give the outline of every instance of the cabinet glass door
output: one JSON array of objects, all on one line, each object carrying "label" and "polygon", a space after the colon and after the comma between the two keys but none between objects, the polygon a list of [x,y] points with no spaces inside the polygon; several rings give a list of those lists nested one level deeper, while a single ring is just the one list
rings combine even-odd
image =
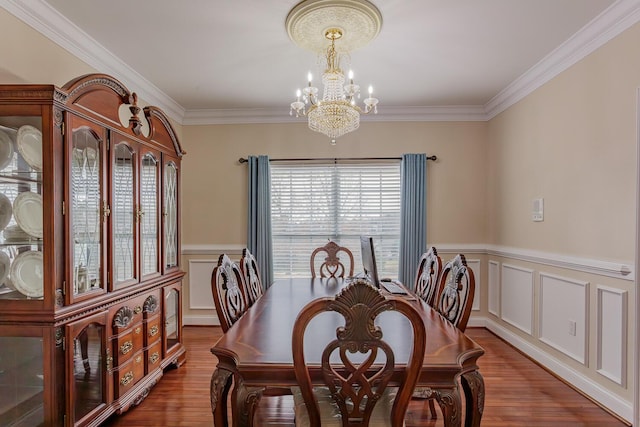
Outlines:
[{"label": "cabinet glass door", "polygon": [[70,159],[71,238],[73,262],[72,267],[72,279],[74,296],[82,294],[90,291],[104,288],[103,279],[103,227],[110,210],[102,191],[103,173],[103,139],[98,130],[82,125],[73,129]]},{"label": "cabinet glass door", "polygon": [[2,235],[0,242],[0,299],[23,300],[42,300],[44,296],[43,242],[43,225],[42,170],[43,164],[42,149],[43,139],[41,118],[34,116],[1,116],[0,121],[0,228]]},{"label": "cabinet glass door", "polygon": [[115,145],[112,169],[113,190],[111,208],[113,241],[113,251],[112,266],[114,287],[126,283],[137,282],[135,255],[135,219],[137,219],[137,212],[135,212],[135,188],[134,184],[135,170],[135,158],[133,149],[126,143],[122,142]]},{"label": "cabinet glass door", "polygon": [[165,318],[165,344],[166,353],[168,353],[172,347],[180,343],[180,295],[178,290],[174,288],[165,288],[164,314]]},{"label": "cabinet glass door", "polygon": [[165,164],[164,175],[164,234],[165,256],[165,269],[177,267],[178,263],[178,232],[177,211],[178,207],[177,203],[178,191],[178,177],[176,164],[171,161]]},{"label": "cabinet glass door", "polygon": [[159,187],[159,163],[156,156],[151,153],[147,153],[142,156],[140,179],[140,212],[141,244],[141,262],[142,276],[159,273],[159,229],[158,225],[159,205],[159,199],[158,195]]},{"label": "cabinet glass door", "polygon": [[29,330],[23,327],[17,335],[0,336],[0,426],[37,426],[44,425],[44,348],[42,336],[28,336]]},{"label": "cabinet glass door", "polygon": [[82,420],[107,403],[106,398],[106,374],[109,357],[106,350],[106,313],[100,313],[67,326],[69,365],[70,383],[73,389],[69,395],[71,408],[68,412],[74,416],[74,423]]}]

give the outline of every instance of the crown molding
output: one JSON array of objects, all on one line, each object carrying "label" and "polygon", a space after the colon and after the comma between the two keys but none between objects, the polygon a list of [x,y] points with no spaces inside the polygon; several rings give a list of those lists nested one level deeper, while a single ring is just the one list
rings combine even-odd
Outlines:
[{"label": "crown molding", "polygon": [[[244,109],[213,109],[187,110],[144,77],[113,54],[43,0],[0,0],[0,6],[97,70],[112,75],[137,92],[141,99],[164,110],[168,116],[184,125],[268,123],[297,123],[304,122],[303,118],[290,117],[286,108]],[[384,107],[378,115],[362,116],[362,121],[388,122],[397,121],[488,121],[530,94],[535,90],[633,25],[640,21],[640,0],[618,0],[552,52],[502,90],[484,105],[466,106]]]},{"label": "crown molding", "polygon": [[150,105],[154,105],[160,108],[171,118],[181,124],[186,110],[183,107],[152,83],[116,56],[43,0],[0,0],[0,5],[7,11],[98,71],[109,74],[121,81],[133,91],[137,93],[138,97]]},{"label": "crown molding", "polygon": [[[425,121],[486,121],[487,117],[482,106],[440,106],[438,107],[387,107],[381,108],[379,113],[374,115],[361,115],[361,122]],[[183,125],[241,124],[254,123],[303,123],[307,120],[303,117],[296,117],[289,114],[288,108],[262,109],[209,109],[187,110],[184,116]]]},{"label": "crown molding", "polygon": [[492,98],[484,107],[488,120],[493,118],[537,89],[630,27],[640,21],[640,0],[618,0],[540,61]]},{"label": "crown molding", "polygon": [[291,123],[300,122],[304,119],[290,116],[288,108],[241,108],[236,109],[200,109],[186,110],[183,121],[183,125],[201,125],[224,124],[247,124],[270,123]]},{"label": "crown molding", "polygon": [[479,105],[453,105],[449,106],[434,106],[412,107],[378,107],[381,111],[376,115],[371,115],[361,116],[363,121],[372,121],[376,122],[393,121],[486,121],[487,117],[483,106]]}]

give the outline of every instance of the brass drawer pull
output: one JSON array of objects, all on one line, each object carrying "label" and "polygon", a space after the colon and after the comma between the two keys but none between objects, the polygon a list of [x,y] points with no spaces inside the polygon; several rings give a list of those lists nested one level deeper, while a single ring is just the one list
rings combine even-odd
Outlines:
[{"label": "brass drawer pull", "polygon": [[138,314],[142,312],[142,308],[141,306],[137,306],[135,307],[134,308],[134,314]]},{"label": "brass drawer pull", "polygon": [[126,341],[125,343],[120,346],[120,350],[121,354],[125,355],[130,352],[133,348],[133,344],[132,341]]},{"label": "brass drawer pull", "polygon": [[155,336],[159,332],[159,328],[158,325],[154,325],[150,328],[149,335],[151,337]]},{"label": "brass drawer pull", "polygon": [[136,335],[139,335],[141,332],[141,328],[139,327],[137,327],[134,331]]},{"label": "brass drawer pull", "polygon": [[149,360],[151,364],[155,364],[159,359],[160,358],[159,353],[157,351],[150,355]]},{"label": "brass drawer pull", "polygon": [[110,353],[111,353],[109,348],[107,348],[106,351],[106,367],[107,371],[110,371],[112,369],[113,359],[113,355],[112,357]]},{"label": "brass drawer pull", "polygon": [[132,371],[129,371],[120,379],[120,383],[122,386],[126,386],[132,382],[134,378],[134,375]]}]

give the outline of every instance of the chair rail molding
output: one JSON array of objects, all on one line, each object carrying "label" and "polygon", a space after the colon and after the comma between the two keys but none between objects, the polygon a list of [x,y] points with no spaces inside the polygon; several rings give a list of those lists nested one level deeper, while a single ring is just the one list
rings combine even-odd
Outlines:
[{"label": "chair rail molding", "polygon": [[[579,257],[535,250],[494,245],[472,244],[431,244],[443,253],[456,253],[486,255],[496,256],[573,270],[631,281],[635,281],[635,272],[634,263],[629,261],[621,261],[615,262],[583,257]],[[241,253],[245,246],[236,244],[186,244],[182,243],[182,255],[192,255],[215,254],[224,252],[232,254]]]},{"label": "chair rail molding", "polygon": [[628,261],[608,261],[591,258],[572,256],[530,249],[495,245],[469,244],[433,244],[429,243],[437,248],[439,252],[447,253],[482,254],[507,258],[578,271],[605,276],[628,281],[635,281],[635,271],[634,262]]},{"label": "chair rail molding", "polygon": [[197,255],[218,254],[222,253],[233,254],[242,254],[242,249],[246,247],[246,246],[234,244],[223,244],[225,245],[217,244],[182,244],[182,255]]}]

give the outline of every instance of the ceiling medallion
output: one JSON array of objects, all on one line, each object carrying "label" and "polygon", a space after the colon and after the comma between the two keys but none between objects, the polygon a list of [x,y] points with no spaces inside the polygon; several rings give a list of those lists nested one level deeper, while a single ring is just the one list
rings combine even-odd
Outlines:
[{"label": "ceiling medallion", "polygon": [[339,28],[343,35],[337,52],[342,53],[350,52],[366,45],[378,35],[382,25],[382,15],[375,5],[365,0],[306,0],[295,6],[289,13],[286,19],[286,28],[289,36],[298,46],[316,53],[325,52],[326,44],[324,37],[326,32],[329,28]]},{"label": "ceiling medallion", "polygon": [[[382,23],[382,17],[378,9],[371,3],[365,0],[306,0],[295,6],[288,15],[286,21],[286,28],[290,37],[298,46],[316,53],[323,53],[326,60],[326,68],[322,77],[324,88],[322,99],[318,95],[318,88],[312,86],[312,74],[308,74],[308,86],[296,92],[296,100],[291,105],[290,115],[308,116],[309,128],[327,135],[334,145],[336,138],[359,128],[360,113],[377,113],[378,99],[371,97],[373,89],[369,85],[369,97],[364,100],[364,110],[356,104],[356,98],[360,98],[360,87],[354,83],[353,72],[349,70],[349,83],[345,85],[345,76],[340,67],[340,57],[370,42],[379,33]],[[331,43],[327,49],[327,40]],[[309,105],[308,112],[305,105]]]}]

